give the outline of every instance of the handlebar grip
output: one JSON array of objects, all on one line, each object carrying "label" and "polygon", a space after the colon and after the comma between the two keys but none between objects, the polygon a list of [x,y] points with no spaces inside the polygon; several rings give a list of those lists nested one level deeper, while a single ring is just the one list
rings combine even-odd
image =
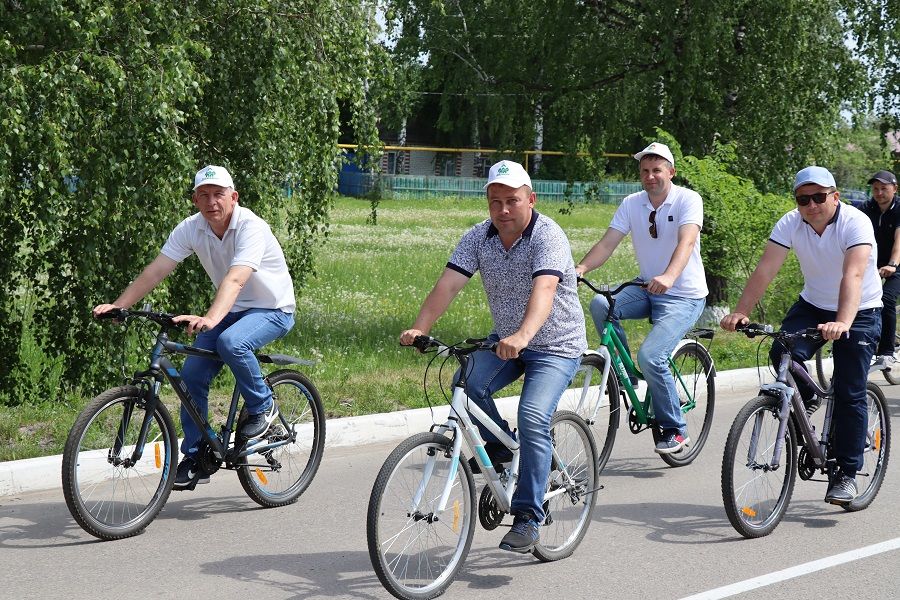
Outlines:
[{"label": "handlebar grip", "polygon": [[415,336],[412,346],[419,350],[421,352],[423,352],[433,345],[433,338],[425,335]]},{"label": "handlebar grip", "polygon": [[96,320],[105,320],[112,319],[116,320],[125,318],[128,314],[128,311],[120,308],[117,308],[94,316]]}]

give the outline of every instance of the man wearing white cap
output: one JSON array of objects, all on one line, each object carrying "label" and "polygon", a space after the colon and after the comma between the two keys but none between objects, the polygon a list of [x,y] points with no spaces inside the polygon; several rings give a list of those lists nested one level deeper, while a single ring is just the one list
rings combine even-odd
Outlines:
[{"label": "man wearing white cap", "polygon": [[[264,381],[254,350],[285,335],[294,325],[295,302],[292,282],[281,247],[268,225],[251,211],[238,205],[238,195],[230,174],[224,167],[210,165],[198,171],[195,177],[192,200],[198,211],[175,227],[159,254],[112,304],[100,304],[92,310],[95,316],[119,308],[129,308],[151,291],[187,257],[195,253],[217,290],[212,304],[204,315],[179,315],[173,321],[185,323],[188,334],[199,334],[194,345],[200,348],[217,351],[233,373],[249,416],[241,425],[237,437],[249,439],[263,435],[278,415],[271,390]],[[184,457],[178,466],[174,489],[193,489],[196,484],[209,482],[209,476],[200,469],[196,456],[202,438],[197,426],[182,406],[181,419],[184,435],[181,450]],[[180,374],[200,415],[207,415],[209,383],[222,368],[223,362],[189,355]]]},{"label": "man wearing white cap", "polygon": [[[646,287],[628,287],[617,296],[613,324],[621,340],[626,339],[620,320],[651,318],[653,325],[636,356],[651,395],[655,421],[661,432],[654,451],[660,454],[679,453],[690,441],[674,380],[668,365],[668,358],[678,342],[702,314],[708,292],[700,250],[699,234],[703,224],[703,206],[701,197],[696,192],[671,183],[675,175],[674,158],[667,145],[655,142],[633,156],[638,160],[643,191],[626,197],[619,206],[606,232],[575,268],[582,275],[604,264],[624,237],[630,233],[640,272],[639,278],[646,283]],[[609,313],[609,302],[598,294],[592,301],[590,308],[594,323],[600,333]]]},{"label": "man wearing white cap", "polygon": [[[881,285],[875,261],[875,236],[869,219],[858,209],[840,202],[833,175],[824,167],[810,166],[797,173],[793,187],[797,208],[784,215],[775,225],[759,263],[748,281],[733,313],[722,319],[721,326],[729,331],[749,322],[748,316],[780,269],[791,249],[795,251],[804,279],[804,286],[798,299],[789,310],[781,325],[782,331],[797,332],[813,327],[820,330],[824,339],[833,341],[835,403],[833,416],[835,427],[832,441],[836,467],[830,478],[825,501],[837,505],[848,505],[857,495],[855,475],[862,466],[867,428],[866,382],[870,361],[877,344],[881,321]],[[800,341],[792,350],[793,358],[802,365],[822,344]],[[796,385],[810,413],[818,407],[809,403],[814,393],[801,380]],[[770,353],[771,364],[778,364],[784,350],[780,343],[774,343]]]},{"label": "man wearing white cap", "polygon": [[[518,408],[518,436],[520,447],[519,481],[512,500],[513,526],[500,543],[502,549],[523,553],[532,550],[539,538],[539,529],[546,515],[542,502],[551,466],[550,420],[587,347],[583,312],[578,298],[576,277],[568,239],[556,222],[532,209],[537,201],[528,175],[519,163],[503,160],[491,167],[486,188],[490,218],[470,229],[459,242],[439,280],[425,300],[412,327],[401,334],[400,343],[410,346],[418,335],[425,335],[476,271],[480,272],[494,324],[490,338],[497,342],[496,352],[480,351],[471,355],[466,394],[511,436],[509,425],[498,413],[492,395],[524,374],[524,381]],[[479,428],[492,465],[511,461],[512,455],[487,429]]]}]

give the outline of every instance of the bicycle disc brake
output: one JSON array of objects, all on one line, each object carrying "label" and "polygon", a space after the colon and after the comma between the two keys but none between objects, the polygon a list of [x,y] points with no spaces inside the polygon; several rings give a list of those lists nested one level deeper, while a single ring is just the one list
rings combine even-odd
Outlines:
[{"label": "bicycle disc brake", "polygon": [[478,509],[479,521],[484,529],[490,531],[496,529],[501,523],[505,513],[502,512],[497,505],[494,497],[489,487],[485,486],[482,491],[479,498]]}]

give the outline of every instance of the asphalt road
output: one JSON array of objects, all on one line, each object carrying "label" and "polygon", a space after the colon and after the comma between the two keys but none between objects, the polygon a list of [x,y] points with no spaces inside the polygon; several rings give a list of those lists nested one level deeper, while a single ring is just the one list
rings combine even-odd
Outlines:
[{"label": "asphalt road", "polygon": [[[489,532],[479,529],[465,567],[445,596],[449,598],[596,598],[677,600],[739,583],[732,591],[762,585],[736,596],[723,589],[702,598],[789,599],[900,598],[900,519],[895,508],[900,497],[900,456],[893,456],[880,495],[868,510],[851,514],[823,502],[825,483],[798,481],[786,518],[770,537],[746,541],[731,528],[721,503],[720,470],[724,439],[734,415],[750,395],[717,398],[714,428],[703,452],[691,466],[672,470],[655,456],[648,432],[635,436],[621,429],[611,461],[600,481],[605,484],[588,536],[570,559],[548,564],[496,549],[504,528]],[[165,509],[141,536],[115,542],[99,542],[81,530],[71,518],[59,490],[0,498],[0,595],[4,598],[236,598],[257,600],[293,598],[390,598],[371,569],[365,539],[366,504],[376,473],[395,443],[328,451],[314,483],[297,504],[281,509],[261,510],[244,495],[234,473],[220,472],[194,492],[173,492]],[[883,388],[889,399],[894,434],[900,430],[900,386]]]}]

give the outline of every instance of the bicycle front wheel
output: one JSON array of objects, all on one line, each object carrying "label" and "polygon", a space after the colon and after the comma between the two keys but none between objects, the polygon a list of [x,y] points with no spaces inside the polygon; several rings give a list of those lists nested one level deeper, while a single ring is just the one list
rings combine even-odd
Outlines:
[{"label": "bicycle front wheel", "polygon": [[[472,542],[475,526],[475,497],[473,477],[469,465],[462,457],[452,458],[452,440],[435,433],[421,433],[406,439],[391,453],[378,474],[370,498],[367,516],[367,540],[370,558],[375,571],[385,588],[396,597],[409,600],[427,600],[440,595],[449,587],[463,564]],[[445,505],[439,506],[446,490],[450,492]]]},{"label": "bicycle front wheel", "polygon": [[674,467],[690,464],[699,454],[706,442],[711,428],[715,405],[715,372],[712,359],[705,347],[696,341],[690,341],[679,347],[671,358],[670,364],[683,415],[691,442],[679,453],[659,455],[663,461]]},{"label": "bicycle front wheel", "polygon": [[243,488],[250,498],[264,507],[279,507],[295,502],[311,483],[320,465],[324,451],[325,433],[325,419],[324,410],[318,391],[307,377],[297,371],[286,369],[272,373],[267,377],[280,415],[265,436],[269,443],[288,442],[271,450],[245,457],[245,463],[237,469],[237,473]]},{"label": "bicycle front wheel", "polygon": [[598,474],[594,439],[587,425],[581,417],[571,411],[557,411],[551,422],[551,437],[553,448],[553,458],[544,505],[546,516],[540,530],[540,540],[532,552],[538,559],[545,562],[558,560],[570,556],[581,542],[589,527],[596,500]]},{"label": "bicycle front wheel", "polygon": [[872,383],[867,383],[868,418],[864,456],[864,462],[862,470],[857,473],[857,481],[860,485],[861,491],[851,503],[842,507],[848,511],[858,511],[867,508],[872,502],[878,493],[885,476],[888,463],[890,448],[890,416],[888,412],[884,394],[878,386]]},{"label": "bicycle front wheel", "polygon": [[[172,489],[178,456],[176,431],[170,415],[164,405],[158,403],[150,415],[142,390],[134,385],[109,389],[92,400],[79,415],[68,436],[63,453],[62,478],[64,497],[70,513],[85,531],[103,540],[121,539],[140,533],[157,515],[164,505]],[[135,461],[135,451],[141,429],[146,419],[147,433],[141,457]]]},{"label": "bicycle front wheel", "polygon": [[618,383],[615,375],[611,370],[608,376],[606,386],[601,390],[602,377],[605,361],[601,356],[594,354],[587,354],[582,356],[580,365],[560,403],[560,408],[569,408],[582,417],[589,426],[595,441],[598,459],[597,464],[598,472],[602,472],[610,457],[618,429],[621,403]]},{"label": "bicycle front wheel", "polygon": [[797,470],[797,438],[793,421],[789,418],[779,465],[775,468],[771,465],[778,434],[781,399],[760,395],[740,409],[731,427],[726,441],[721,474],[722,492],[725,509],[732,526],[745,537],[754,538],[767,535],[773,531],[785,513],[793,491]]}]

